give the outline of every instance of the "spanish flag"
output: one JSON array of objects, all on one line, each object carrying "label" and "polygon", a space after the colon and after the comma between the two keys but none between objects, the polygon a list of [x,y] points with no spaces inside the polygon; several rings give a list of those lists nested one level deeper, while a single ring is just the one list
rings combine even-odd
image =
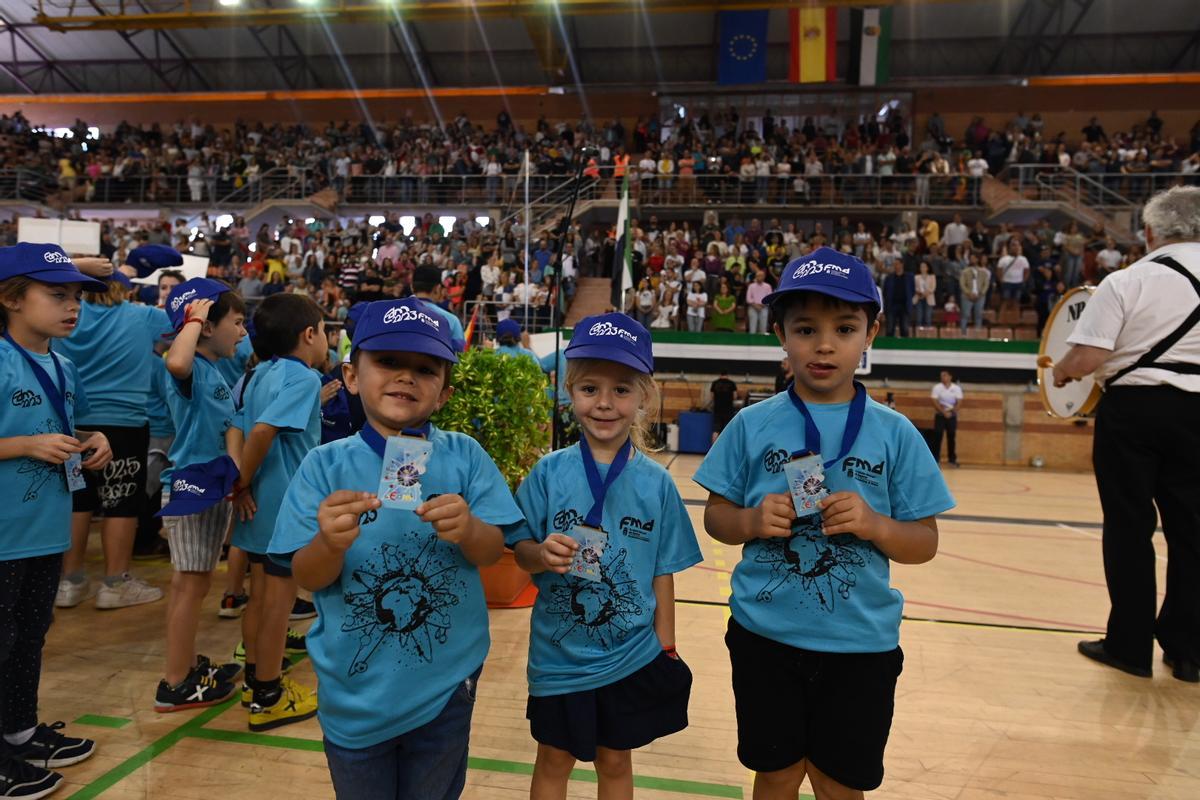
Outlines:
[{"label": "spanish flag", "polygon": [[814,8],[789,9],[790,52],[789,67],[789,81],[796,83],[820,83],[836,81],[837,8]]}]

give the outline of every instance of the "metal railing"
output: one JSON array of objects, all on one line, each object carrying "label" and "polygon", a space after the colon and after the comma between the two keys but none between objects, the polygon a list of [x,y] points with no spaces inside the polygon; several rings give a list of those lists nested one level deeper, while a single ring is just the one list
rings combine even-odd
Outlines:
[{"label": "metal railing", "polygon": [[819,175],[770,175],[744,179],[734,173],[729,175],[653,176],[631,179],[632,194],[641,205],[664,206],[747,205],[868,207],[914,206],[919,207],[973,207],[983,205],[981,194],[982,179],[963,174],[937,175],[871,175],[849,174]]},{"label": "metal railing", "polygon": [[25,201],[37,203],[45,203],[49,194],[59,192],[59,184],[57,179],[53,179],[41,172],[22,168],[0,170],[0,200],[8,200]]}]

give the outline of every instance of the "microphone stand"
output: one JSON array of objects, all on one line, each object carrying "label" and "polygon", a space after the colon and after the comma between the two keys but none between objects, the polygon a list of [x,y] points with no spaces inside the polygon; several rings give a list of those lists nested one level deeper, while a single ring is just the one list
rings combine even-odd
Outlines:
[{"label": "microphone stand", "polygon": [[[561,341],[561,329],[560,306],[562,302],[562,256],[565,240],[571,230],[574,209],[581,185],[585,161],[592,149],[580,146],[575,153],[575,176],[567,212],[560,224],[551,261],[552,267],[552,295],[554,299],[552,304],[551,317],[555,335],[554,351],[555,359],[555,372],[564,367],[559,356]],[[563,436],[561,416],[558,407],[558,385],[560,378],[556,373],[556,380],[553,388],[554,398],[554,407],[552,413],[552,450],[561,449]],[[575,254],[576,264],[579,256]]]}]

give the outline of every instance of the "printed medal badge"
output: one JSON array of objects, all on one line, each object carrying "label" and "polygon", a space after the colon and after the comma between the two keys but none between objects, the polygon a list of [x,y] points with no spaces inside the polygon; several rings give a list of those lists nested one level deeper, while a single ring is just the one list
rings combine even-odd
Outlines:
[{"label": "printed medal badge", "polygon": [[785,464],[784,469],[797,518],[802,518],[819,513],[818,503],[829,495],[825,482],[824,468],[820,455],[810,452],[801,454]]},{"label": "printed medal badge", "polygon": [[585,580],[596,582],[601,581],[601,561],[607,542],[607,534],[602,530],[584,525],[576,525],[572,530],[571,536],[578,542],[580,546],[571,564],[569,574]]},{"label": "printed medal badge", "polygon": [[421,480],[428,468],[432,449],[432,442],[420,437],[402,435],[388,437],[383,460],[383,468],[377,495],[383,507],[406,510],[415,510],[423,501]]},{"label": "printed medal badge", "polygon": [[86,488],[86,481],[83,474],[82,459],[80,453],[72,453],[64,464],[64,468],[68,490],[70,492],[75,492]]}]

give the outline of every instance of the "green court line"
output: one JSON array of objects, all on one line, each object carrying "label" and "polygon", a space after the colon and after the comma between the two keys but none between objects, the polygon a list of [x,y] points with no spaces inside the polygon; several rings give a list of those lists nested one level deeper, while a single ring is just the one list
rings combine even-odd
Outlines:
[{"label": "green court line", "polygon": [[189,735],[191,731],[199,729],[237,702],[239,698],[235,697],[221,704],[208,708],[187,722],[167,733],[70,796],[67,800],[91,800],[97,797],[142,767]]},{"label": "green court line", "polygon": [[[190,738],[312,752],[323,752],[322,742],[318,740],[260,734],[248,732],[204,728],[188,729],[183,735]],[[742,799],[743,793],[740,787],[728,785],[685,780],[634,775],[634,786],[638,788],[708,797]],[[533,775],[533,765],[528,763],[475,757],[468,757],[468,767],[475,770],[522,775]],[[580,782],[597,783],[597,774],[592,770],[576,769],[571,772],[571,779]]]},{"label": "green court line", "polygon": [[87,725],[97,727],[103,727],[113,729],[119,729],[124,727],[133,721],[127,718],[99,715],[85,714],[74,720],[73,724]]}]

